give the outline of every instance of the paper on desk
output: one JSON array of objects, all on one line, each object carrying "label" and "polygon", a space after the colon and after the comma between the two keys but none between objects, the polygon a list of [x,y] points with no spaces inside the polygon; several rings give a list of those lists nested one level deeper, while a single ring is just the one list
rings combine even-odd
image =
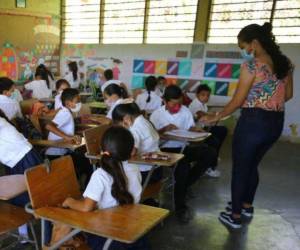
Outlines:
[{"label": "paper on desk", "polygon": [[206,137],[210,134],[206,132],[195,132],[184,130],[177,129],[179,130],[174,130],[166,132],[165,134],[168,135],[180,137],[184,138],[193,139],[199,138]]}]

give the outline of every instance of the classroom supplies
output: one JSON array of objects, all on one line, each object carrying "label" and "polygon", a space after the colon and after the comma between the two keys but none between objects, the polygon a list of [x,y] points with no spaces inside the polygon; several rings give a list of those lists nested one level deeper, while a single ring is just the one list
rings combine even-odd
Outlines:
[{"label": "classroom supplies", "polygon": [[210,134],[206,132],[194,132],[186,130],[182,130],[178,129],[176,130],[169,131],[165,133],[167,135],[179,137],[183,138],[192,139],[207,137]]}]

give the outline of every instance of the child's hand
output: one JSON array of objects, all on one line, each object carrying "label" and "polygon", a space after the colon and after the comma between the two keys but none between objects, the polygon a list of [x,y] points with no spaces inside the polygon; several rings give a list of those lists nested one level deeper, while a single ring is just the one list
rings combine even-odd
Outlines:
[{"label": "child's hand", "polygon": [[70,206],[70,202],[72,202],[73,198],[69,197],[68,198],[67,197],[63,203],[62,202],[62,207],[65,208],[69,208]]},{"label": "child's hand", "polygon": [[82,141],[82,138],[80,136],[76,135],[75,134],[74,139],[75,144],[80,145]]},{"label": "child's hand", "polygon": [[221,118],[218,113],[214,113],[216,114],[209,114],[204,116],[199,120],[202,122],[208,124],[212,124],[218,122],[220,119]]},{"label": "child's hand", "polygon": [[189,131],[196,132],[205,132],[202,128],[198,127],[191,127]]},{"label": "child's hand", "polygon": [[176,125],[172,124],[170,124],[168,125],[163,128],[164,132],[170,131],[178,129]]}]

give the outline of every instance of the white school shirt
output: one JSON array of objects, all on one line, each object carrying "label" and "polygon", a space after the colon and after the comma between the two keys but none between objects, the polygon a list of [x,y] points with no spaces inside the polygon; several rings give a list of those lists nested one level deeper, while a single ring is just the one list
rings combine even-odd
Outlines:
[{"label": "white school shirt", "polygon": [[48,98],[51,96],[52,92],[48,87],[46,81],[44,80],[35,80],[31,82],[30,82],[24,85],[25,89],[33,91],[32,92],[32,97],[35,98],[40,99],[44,98]]},{"label": "white school shirt", "polygon": [[[75,130],[75,126],[73,117],[71,112],[68,108],[64,107],[62,107],[55,116],[52,122],[56,124],[58,129],[62,131],[66,134],[72,136],[74,135]],[[46,150],[46,155],[65,155],[68,151],[67,149],[61,148],[55,148],[51,147]],[[64,139],[55,134],[51,132],[50,132],[48,136],[48,140],[52,140],[52,141]]]},{"label": "white school shirt", "polygon": [[13,120],[12,119],[17,117],[22,118],[23,116],[21,112],[21,109],[19,104],[16,100],[12,99],[11,98],[4,95],[0,95],[0,108],[5,114],[9,120]]},{"label": "white school shirt", "polygon": [[[177,129],[188,130],[195,125],[192,113],[190,111],[188,108],[182,105],[180,111],[175,114],[171,114],[168,110],[167,111],[165,106],[163,106],[159,109],[153,112],[151,116],[150,115],[150,120],[157,130],[159,130],[168,125],[173,124],[179,128]],[[173,141],[168,141],[162,146],[165,148],[178,148],[183,146],[184,144],[183,142]]]},{"label": "white school shirt", "polygon": [[121,98],[117,100],[110,108],[106,116],[108,118],[112,120],[112,115],[113,111],[115,108],[117,106],[122,103],[124,99]]},{"label": "white school shirt", "polygon": [[[135,120],[133,124],[129,129],[132,134],[134,138],[135,146],[140,154],[146,153],[155,152],[159,151],[159,136],[157,132],[151,123],[145,119],[142,115],[139,115]],[[147,171],[151,170],[152,166],[146,165],[139,165],[140,171]]]},{"label": "white school shirt", "polygon": [[72,72],[68,72],[64,77],[65,80],[69,82],[71,88],[75,88],[75,89],[79,88],[80,82],[80,76],[78,72],[77,74],[77,78],[78,79],[74,80],[73,74]]},{"label": "white school shirt", "polygon": [[5,165],[11,168],[12,168],[29,152],[32,148],[32,146],[23,135],[16,130],[16,128],[9,123],[3,118],[0,117],[0,162]]},{"label": "white school shirt", "polygon": [[191,104],[189,106],[190,111],[192,112],[193,116],[195,116],[198,111],[201,111],[206,113],[208,112],[208,108],[206,104],[201,102],[197,97],[191,102]]},{"label": "white school shirt", "polygon": [[[118,206],[117,200],[112,196],[111,191],[113,180],[112,176],[103,169],[99,167],[92,175],[90,180],[83,194],[83,197],[91,199],[96,202],[99,209],[103,209]],[[123,162],[123,169],[125,174],[127,178],[127,184],[128,190],[134,198],[134,203],[138,203],[140,200],[142,190],[141,181],[141,175],[138,166],[134,164],[130,164],[127,162]]]},{"label": "white school shirt", "polygon": [[56,110],[63,107],[62,103],[61,96],[62,93],[58,93],[55,97],[55,101],[54,108]]},{"label": "white school shirt", "polygon": [[101,89],[102,93],[103,93],[106,87],[112,84],[116,84],[116,85],[120,86],[122,82],[118,80],[111,79],[111,80],[105,82],[101,87]]},{"label": "white school shirt", "polygon": [[147,90],[137,96],[136,100],[136,104],[138,105],[141,110],[152,111],[153,111],[161,107],[162,105],[162,100],[160,96],[156,94],[156,92],[155,91],[151,91],[150,94],[151,99],[150,100],[148,103],[146,102],[149,95]]},{"label": "white school shirt", "polygon": [[10,97],[11,99],[16,100],[19,104],[19,102],[23,101],[23,96],[21,94],[20,90],[17,89],[16,88]]}]

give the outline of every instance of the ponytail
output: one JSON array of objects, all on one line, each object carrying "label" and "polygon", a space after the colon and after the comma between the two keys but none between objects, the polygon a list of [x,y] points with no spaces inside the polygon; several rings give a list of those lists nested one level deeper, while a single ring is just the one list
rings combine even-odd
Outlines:
[{"label": "ponytail", "polygon": [[112,196],[117,200],[120,205],[130,204],[134,204],[134,200],[132,196],[129,192],[127,188],[127,179],[123,169],[123,166],[121,161],[119,161],[111,156],[106,154],[104,154],[101,159],[101,166],[106,172],[112,176],[113,180],[111,191]]},{"label": "ponytail", "polygon": [[118,202],[121,205],[134,203],[134,198],[128,190],[127,178],[124,172],[122,161],[126,161],[131,157],[131,153],[133,149],[134,145],[134,139],[131,133],[126,129],[122,127],[118,126],[113,126],[106,130],[102,138],[101,147],[104,152],[100,162],[102,168],[113,178],[113,183],[111,189],[111,194]]},{"label": "ponytail", "polygon": [[118,96],[119,98],[123,98],[124,99],[128,98],[128,94],[126,90],[122,87],[118,85],[113,83],[113,84],[108,85],[104,90],[104,91],[108,96],[112,96],[114,94]]},{"label": "ponytail", "polygon": [[145,81],[145,86],[148,93],[148,97],[146,101],[148,104],[151,100],[151,91],[154,91],[157,85],[157,80],[155,76],[148,76]]},{"label": "ponytail", "polygon": [[292,69],[291,61],[281,52],[279,45],[275,42],[275,37],[272,32],[272,25],[267,22],[261,26],[257,24],[252,24],[245,27],[239,32],[238,36],[238,40],[249,43],[253,41],[254,39],[258,40],[263,48],[268,54],[271,58],[274,65],[274,72],[278,79],[284,79]]}]

